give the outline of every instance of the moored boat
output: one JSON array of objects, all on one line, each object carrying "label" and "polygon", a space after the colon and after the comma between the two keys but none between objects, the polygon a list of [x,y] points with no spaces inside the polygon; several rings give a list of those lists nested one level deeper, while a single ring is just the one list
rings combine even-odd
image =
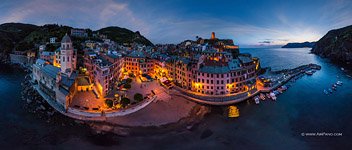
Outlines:
[{"label": "moored boat", "polygon": [[305,73],[308,75],[313,75],[313,72],[311,71],[306,71]]},{"label": "moored boat", "polygon": [[228,115],[229,118],[239,117],[240,113],[239,115],[239,109],[235,106],[229,106],[229,110]]},{"label": "moored boat", "polygon": [[336,84],[340,86],[342,86],[343,82],[341,81],[337,81]]},{"label": "moored boat", "polygon": [[289,88],[285,85],[284,85],[280,87],[282,88],[281,89],[284,91],[288,89]]},{"label": "moored boat", "polygon": [[261,100],[265,100],[265,95],[262,93],[260,93],[260,98]]},{"label": "moored boat", "polygon": [[325,88],[323,92],[327,95],[330,93],[328,92]]},{"label": "moored boat", "polygon": [[254,99],[255,103],[258,104],[260,103],[259,96],[256,96]]},{"label": "moored boat", "polygon": [[270,96],[272,99],[272,100],[276,100],[276,96],[274,92],[272,92],[271,91]]}]

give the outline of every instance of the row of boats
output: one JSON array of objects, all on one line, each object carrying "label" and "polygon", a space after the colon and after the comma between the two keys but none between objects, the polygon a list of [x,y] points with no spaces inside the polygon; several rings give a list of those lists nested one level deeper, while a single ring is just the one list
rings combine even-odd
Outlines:
[{"label": "row of boats", "polygon": [[277,97],[276,96],[282,93],[288,89],[288,86],[282,85],[284,86],[282,86],[275,90],[271,92],[267,93],[263,94],[265,93],[260,93],[259,95],[254,97],[254,100],[256,104],[259,104],[261,99],[262,100],[270,99],[274,101],[276,101]]},{"label": "row of boats", "polygon": [[343,84],[343,82],[341,81],[337,81],[336,83],[332,84],[331,88],[326,89],[325,88],[323,92],[327,95],[333,93],[333,91],[336,91],[338,86],[342,86]]}]

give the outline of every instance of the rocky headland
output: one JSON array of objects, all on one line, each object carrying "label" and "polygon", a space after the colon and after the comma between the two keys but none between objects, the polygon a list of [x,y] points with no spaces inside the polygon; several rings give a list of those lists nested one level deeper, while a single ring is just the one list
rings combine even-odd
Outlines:
[{"label": "rocky headland", "polygon": [[345,66],[349,68],[352,68],[352,25],[343,28],[331,30],[325,35],[317,42],[315,47],[311,50],[311,52],[325,58],[327,58],[336,63]]}]

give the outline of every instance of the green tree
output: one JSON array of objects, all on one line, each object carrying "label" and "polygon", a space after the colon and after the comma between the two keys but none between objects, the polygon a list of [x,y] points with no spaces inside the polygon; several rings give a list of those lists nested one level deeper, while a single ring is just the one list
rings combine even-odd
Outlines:
[{"label": "green tree", "polygon": [[129,99],[125,97],[121,99],[121,103],[122,107],[126,107],[129,103],[130,105],[130,99]]},{"label": "green tree", "polygon": [[134,77],[136,76],[132,73],[130,73],[129,75],[130,77]]},{"label": "green tree", "polygon": [[53,52],[59,47],[57,47],[52,44],[47,44],[46,46],[46,50],[49,51]]},{"label": "green tree", "polygon": [[143,95],[139,93],[136,93],[134,96],[134,100],[139,102],[143,100]]},{"label": "green tree", "polygon": [[133,81],[131,80],[133,79],[130,78],[126,79],[127,84],[128,83],[131,83]]},{"label": "green tree", "polygon": [[105,103],[109,108],[113,107],[113,101],[111,99],[107,99],[106,101],[105,99]]},{"label": "green tree", "polygon": [[124,88],[129,89],[131,88],[131,84],[128,83],[124,85]]}]

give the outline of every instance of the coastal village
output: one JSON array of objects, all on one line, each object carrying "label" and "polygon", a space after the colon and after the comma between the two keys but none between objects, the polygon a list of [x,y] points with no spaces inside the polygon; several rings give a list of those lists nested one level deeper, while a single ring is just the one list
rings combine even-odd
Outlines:
[{"label": "coastal village", "polygon": [[198,37],[195,41],[187,40],[177,45],[169,44],[151,46],[135,43],[128,43],[120,44],[109,39],[104,35],[97,35],[100,41],[87,40],[80,44],[85,48],[80,52],[75,48],[71,37],[85,37],[89,35],[82,29],[71,29],[71,34],[66,34],[61,38],[53,37],[49,39],[48,43],[56,43],[60,46],[53,52],[46,50],[46,45],[40,45],[37,53],[28,50],[26,54],[11,54],[11,61],[29,66],[32,72],[30,81],[32,86],[51,107],[63,114],[72,118],[85,121],[103,121],[128,126],[157,126],[177,121],[195,114],[202,116],[207,112],[206,106],[217,105],[229,106],[228,117],[239,117],[239,110],[233,104],[247,100],[252,100],[258,105],[260,100],[271,99],[276,101],[276,96],[288,88],[284,83],[299,75],[305,74],[312,74],[321,67],[313,64],[306,65],[290,70],[286,70],[278,73],[267,71],[261,68],[259,58],[253,57],[247,53],[240,53],[239,48],[231,39],[219,39],[212,33],[209,39],[205,39]]}]

